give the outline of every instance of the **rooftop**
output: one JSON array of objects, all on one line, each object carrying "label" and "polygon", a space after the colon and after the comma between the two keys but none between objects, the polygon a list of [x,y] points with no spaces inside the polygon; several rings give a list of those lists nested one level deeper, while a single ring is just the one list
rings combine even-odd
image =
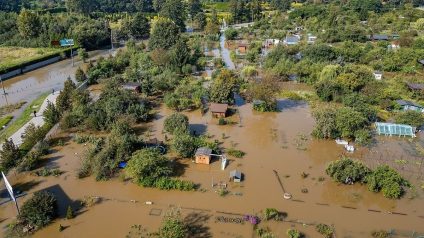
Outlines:
[{"label": "rooftop", "polygon": [[201,147],[197,149],[195,155],[195,156],[202,155],[210,155],[212,153],[212,149],[205,147]]},{"label": "rooftop", "polygon": [[410,89],[415,90],[424,90],[424,84],[414,83],[407,83],[407,85]]},{"label": "rooftop", "polygon": [[406,105],[418,107],[420,108],[424,108],[424,106],[422,106],[416,103],[410,101],[404,100],[396,100],[397,103],[402,106],[408,106]]},{"label": "rooftop", "polygon": [[371,35],[371,39],[374,40],[389,40],[389,36],[388,35],[378,34],[373,34],[375,35]]},{"label": "rooftop", "polygon": [[232,170],[231,172],[230,170],[230,177],[242,178],[241,177],[241,172],[236,170]]},{"label": "rooftop", "polygon": [[210,111],[214,113],[224,113],[226,112],[228,108],[228,104],[211,103],[210,107]]},{"label": "rooftop", "polygon": [[286,42],[289,43],[297,43],[299,40],[300,39],[296,36],[287,36],[285,39]]}]

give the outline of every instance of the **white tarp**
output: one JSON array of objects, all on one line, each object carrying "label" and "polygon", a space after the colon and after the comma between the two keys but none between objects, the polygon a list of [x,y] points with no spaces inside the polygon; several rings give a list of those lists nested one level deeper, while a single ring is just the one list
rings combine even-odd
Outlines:
[{"label": "white tarp", "polygon": [[4,181],[6,187],[12,199],[12,200],[16,202],[15,195],[14,197],[13,189],[6,177],[2,171],[2,174]]}]

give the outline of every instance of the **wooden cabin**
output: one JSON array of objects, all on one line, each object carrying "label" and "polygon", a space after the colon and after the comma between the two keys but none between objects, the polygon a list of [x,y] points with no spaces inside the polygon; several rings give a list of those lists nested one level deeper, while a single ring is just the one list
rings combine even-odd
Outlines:
[{"label": "wooden cabin", "polygon": [[238,53],[241,54],[245,54],[247,51],[247,45],[245,44],[239,44],[238,47]]},{"label": "wooden cabin", "polygon": [[211,111],[213,117],[220,118],[226,117],[226,113],[228,109],[228,104],[211,103],[210,107],[210,111]]},{"label": "wooden cabin", "polygon": [[205,147],[201,147],[196,150],[195,157],[195,163],[200,164],[210,164],[211,159],[211,155],[212,151],[210,148]]}]

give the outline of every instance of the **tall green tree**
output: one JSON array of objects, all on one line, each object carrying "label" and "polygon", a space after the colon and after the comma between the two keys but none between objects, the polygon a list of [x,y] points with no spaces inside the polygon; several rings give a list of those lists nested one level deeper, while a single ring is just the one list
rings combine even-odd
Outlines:
[{"label": "tall green tree", "polygon": [[5,140],[2,146],[2,150],[0,152],[0,170],[5,172],[6,173],[12,168],[17,165],[20,159],[20,156],[18,147],[13,143],[12,139],[8,139],[10,140]]},{"label": "tall green tree", "polygon": [[171,51],[171,57],[172,65],[176,66],[179,70],[180,69],[189,62],[190,58],[190,53],[191,51],[187,44],[187,40],[185,38],[181,37],[180,37],[172,48]]},{"label": "tall green tree", "polygon": [[162,222],[162,224],[159,229],[158,233],[160,238],[183,238],[188,237],[189,231],[187,226],[183,221],[179,212],[180,211],[171,211],[171,213],[167,214]]},{"label": "tall green tree", "polygon": [[154,24],[151,32],[151,36],[149,42],[149,47],[152,51],[153,50],[158,48],[167,49],[171,48],[177,41],[180,36],[179,30],[176,24],[171,20],[167,18],[159,18]]},{"label": "tall green tree", "polygon": [[168,18],[172,20],[178,27],[180,31],[181,32],[185,32],[186,30],[185,22],[187,13],[186,12],[185,3],[180,0],[167,0],[160,10],[160,16]]},{"label": "tall green tree", "polygon": [[238,80],[235,74],[231,71],[227,69],[222,69],[214,80],[211,86],[210,91],[210,99],[212,102],[219,103],[227,103],[232,104],[234,101],[233,93],[237,91],[237,88]]},{"label": "tall green tree", "polygon": [[41,24],[40,19],[37,14],[31,11],[24,9],[20,12],[20,13],[17,19],[17,23],[19,32],[22,37],[27,38],[27,39],[36,37],[39,35],[40,31]]},{"label": "tall green tree", "polygon": [[201,2],[199,1],[201,0],[188,0],[188,10],[189,14],[193,17],[197,14],[203,11]]},{"label": "tall green tree", "polygon": [[136,39],[141,39],[148,38],[150,33],[150,25],[149,21],[144,15],[140,13],[136,13],[132,19],[128,22],[129,25],[127,26],[130,37]]}]

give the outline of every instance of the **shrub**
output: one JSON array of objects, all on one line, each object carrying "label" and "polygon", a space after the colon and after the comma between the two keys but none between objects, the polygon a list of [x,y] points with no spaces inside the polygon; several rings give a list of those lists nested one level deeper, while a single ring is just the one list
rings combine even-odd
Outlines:
[{"label": "shrub", "polygon": [[333,228],[328,225],[324,224],[317,224],[316,227],[316,231],[321,234],[326,238],[332,238],[334,230],[333,229]]},{"label": "shrub", "polygon": [[218,123],[218,125],[226,125],[227,123],[227,121],[223,118],[219,118]]},{"label": "shrub", "polygon": [[35,150],[36,151],[30,151],[22,160],[17,167],[17,170],[20,172],[26,171],[30,171],[36,168],[37,164],[41,157],[41,153],[40,152]]},{"label": "shrub", "polygon": [[55,196],[49,192],[43,191],[39,191],[34,193],[33,197],[26,201],[21,208],[20,213],[18,217],[18,223],[22,226],[28,228],[31,230],[37,230],[45,226],[51,222],[57,215],[57,204]]},{"label": "shrub", "polygon": [[374,238],[388,238],[390,235],[387,231],[383,230],[378,230],[380,231],[375,231],[371,232],[371,236]]},{"label": "shrub", "polygon": [[363,183],[366,182],[366,176],[371,173],[371,170],[367,167],[361,162],[357,160],[353,160],[348,158],[342,158],[342,159],[330,162],[326,169],[326,173],[336,181],[343,183],[352,183],[359,182]]},{"label": "shrub", "polygon": [[69,219],[67,220],[74,218],[74,213],[72,207],[69,205],[67,209],[66,215],[66,219]]},{"label": "shrub", "polygon": [[245,156],[246,153],[240,150],[237,150],[233,148],[231,148],[226,151],[230,156],[233,156],[237,158],[241,158]]},{"label": "shrub", "polygon": [[355,138],[355,142],[360,145],[365,146],[371,144],[372,138],[371,132],[369,130],[365,129],[361,129],[357,131],[356,131],[354,136]]},{"label": "shrub", "polygon": [[409,187],[410,183],[401,176],[398,172],[386,165],[383,165],[376,168],[367,178],[368,187],[370,191],[378,192],[381,191],[385,197],[392,199],[398,199],[403,195],[404,191],[403,187]]},{"label": "shrub", "polygon": [[273,219],[277,216],[278,216],[280,212],[277,209],[273,208],[266,208],[264,211],[264,220],[268,220]]},{"label": "shrub", "polygon": [[177,131],[182,132],[187,132],[189,128],[189,120],[187,116],[183,114],[179,113],[175,113],[165,119],[164,124],[164,129],[165,131],[170,133],[173,134]]},{"label": "shrub", "polygon": [[287,236],[290,238],[301,238],[301,234],[300,231],[299,231],[295,229],[288,229],[287,232]]},{"label": "shrub", "polygon": [[59,122],[60,117],[60,113],[59,112],[56,108],[54,104],[49,101],[48,100],[48,104],[46,109],[43,113],[44,120],[49,124],[52,125],[57,124],[55,123]]},{"label": "shrub", "polygon": [[187,226],[183,221],[179,212],[180,211],[171,211],[170,213],[165,216],[159,229],[158,233],[159,237],[164,238],[183,238],[188,237],[188,235],[189,231]]}]

